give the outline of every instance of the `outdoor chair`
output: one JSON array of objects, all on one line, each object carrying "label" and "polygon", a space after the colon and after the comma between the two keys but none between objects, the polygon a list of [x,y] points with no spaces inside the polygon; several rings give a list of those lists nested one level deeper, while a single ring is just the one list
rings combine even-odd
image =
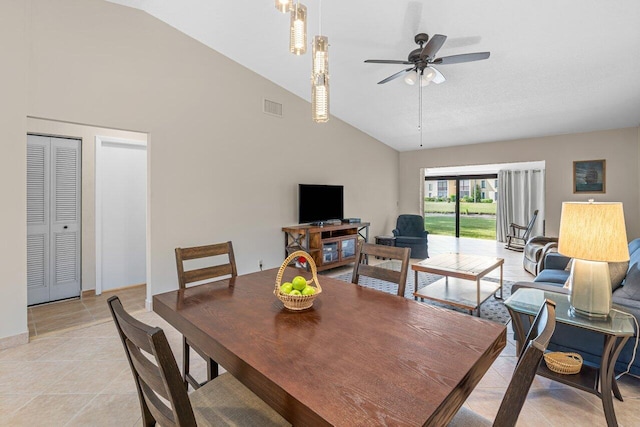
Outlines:
[{"label": "outdoor chair", "polygon": [[[198,282],[225,276],[236,277],[237,273],[232,243],[228,242],[197,247],[183,248],[176,248],[175,253],[178,275],[179,288],[184,289],[189,283]],[[218,376],[218,366],[216,362],[209,357],[201,350],[195,346],[185,337],[183,337],[183,377],[185,385],[191,384],[195,390],[204,384],[196,380],[190,373],[190,348],[192,348],[207,362],[207,382]],[[184,261],[191,260],[197,260],[218,256],[226,256],[225,263],[185,271]]]},{"label": "outdoor chair", "polygon": [[[410,248],[400,248],[384,245],[379,245],[362,242],[358,245],[352,278],[352,283],[359,284],[359,276],[364,276],[398,284],[397,293],[398,296],[404,297],[410,258]],[[368,265],[368,258],[371,256],[381,257],[401,261],[400,271],[396,271],[378,266]]]},{"label": "outdoor chair", "polygon": [[462,406],[449,425],[451,427],[466,427],[487,426],[508,427],[515,426],[520,413],[524,404],[532,382],[536,374],[541,360],[555,329],[555,303],[547,299],[541,306],[525,341],[527,344],[520,353],[517,364],[496,416],[493,422]]},{"label": "outdoor chair", "polygon": [[398,216],[397,220],[396,227],[393,231],[395,238],[395,247],[411,248],[410,258],[424,259],[428,258],[428,241],[427,243],[428,232],[425,230],[424,219],[421,215],[403,214]]},{"label": "outdoor chair", "polygon": [[505,247],[507,249],[522,252],[526,243],[530,236],[533,227],[537,218],[538,214],[538,210],[535,210],[528,224],[529,225],[524,226],[513,223],[509,225],[510,231],[507,237],[507,241]]},{"label": "outdoor chair", "polygon": [[290,424],[264,402],[230,374],[224,373],[188,395],[167,339],[162,329],[144,324],[133,317],[126,312],[117,296],[112,296],[107,301],[125,351],[135,382],[142,414],[141,425],[148,426],[156,425],[169,426],[289,426]]}]

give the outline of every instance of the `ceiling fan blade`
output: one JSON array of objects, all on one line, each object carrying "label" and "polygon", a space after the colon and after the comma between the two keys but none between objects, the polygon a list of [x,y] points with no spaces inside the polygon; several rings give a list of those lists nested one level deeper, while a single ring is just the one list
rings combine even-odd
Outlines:
[{"label": "ceiling fan blade", "polygon": [[372,63],[391,64],[404,64],[409,65],[414,63],[404,60],[366,60],[363,62],[368,63]]},{"label": "ceiling fan blade", "polygon": [[402,70],[378,82],[378,84],[383,84],[388,82],[399,77],[403,74],[407,72],[411,71],[415,68],[413,67],[411,67],[404,70]]},{"label": "ceiling fan blade", "polygon": [[420,55],[420,59],[425,59],[426,57],[433,58],[443,45],[447,38],[447,36],[439,34],[435,34],[435,35],[431,37],[423,49]]},{"label": "ceiling fan blade", "polygon": [[489,58],[491,52],[478,52],[476,53],[472,53],[456,55],[449,56],[435,59],[432,63],[435,64],[443,64],[441,65],[460,63],[482,60]]},{"label": "ceiling fan blade", "polygon": [[440,84],[446,81],[446,79],[442,73],[440,71],[433,67],[426,67],[429,68],[435,72],[435,76],[431,81],[436,84]]}]

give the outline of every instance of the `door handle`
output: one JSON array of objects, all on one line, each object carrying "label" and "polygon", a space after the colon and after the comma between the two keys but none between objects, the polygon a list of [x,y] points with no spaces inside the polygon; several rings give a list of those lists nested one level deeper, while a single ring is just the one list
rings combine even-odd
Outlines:
[{"label": "door handle", "polygon": [[64,228],[62,229],[68,229],[68,226],[66,225],[62,227]]}]

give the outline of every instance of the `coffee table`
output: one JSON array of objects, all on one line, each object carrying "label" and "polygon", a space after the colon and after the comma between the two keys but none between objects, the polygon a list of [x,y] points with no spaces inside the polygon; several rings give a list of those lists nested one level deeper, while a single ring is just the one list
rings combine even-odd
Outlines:
[{"label": "coffee table", "polygon": [[[494,296],[498,299],[502,299],[503,273],[504,259],[495,257],[481,256],[452,253],[439,255],[423,260],[411,266],[415,273],[414,288],[414,298],[427,299],[469,310],[471,315],[477,308],[477,316],[480,317],[480,304],[500,290],[500,296]],[[441,279],[418,290],[418,272],[431,273],[446,276]],[[498,283],[481,279],[499,266],[500,270],[500,278]]]}]

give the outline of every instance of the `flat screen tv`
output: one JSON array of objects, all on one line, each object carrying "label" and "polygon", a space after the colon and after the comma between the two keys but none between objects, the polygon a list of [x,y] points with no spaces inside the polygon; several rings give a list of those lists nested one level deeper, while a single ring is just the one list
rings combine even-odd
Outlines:
[{"label": "flat screen tv", "polygon": [[321,185],[299,184],[299,224],[324,221],[343,218],[343,186],[339,185]]}]

